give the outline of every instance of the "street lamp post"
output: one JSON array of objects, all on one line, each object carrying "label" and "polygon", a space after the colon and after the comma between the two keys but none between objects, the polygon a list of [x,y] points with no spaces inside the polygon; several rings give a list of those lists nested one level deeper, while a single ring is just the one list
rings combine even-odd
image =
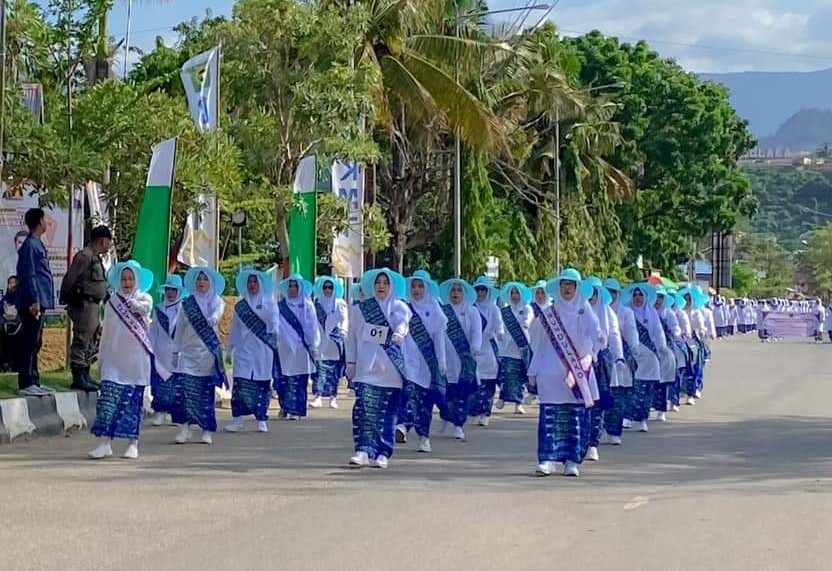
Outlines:
[{"label": "street lamp post", "polygon": [[[454,210],[454,252],[453,257],[455,277],[459,278],[461,274],[462,256],[462,247],[461,243],[462,237],[461,170],[461,142],[458,135],[455,139],[454,184],[453,198]],[[460,15],[458,5],[456,10],[455,37],[459,39],[461,32],[460,25],[463,19],[474,18],[485,16],[539,10],[550,10],[551,6],[547,4],[536,4],[531,6],[480,12],[464,16]],[[459,76],[457,68],[456,79],[458,80]]]}]

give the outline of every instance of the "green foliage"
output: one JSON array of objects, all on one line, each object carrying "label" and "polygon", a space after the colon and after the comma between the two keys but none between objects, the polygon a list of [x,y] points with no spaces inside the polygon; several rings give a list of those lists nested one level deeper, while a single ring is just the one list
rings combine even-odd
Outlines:
[{"label": "green foliage", "polygon": [[[732,267],[732,288],[738,294],[743,297],[748,296],[757,283],[758,279],[756,269],[745,263],[735,263]],[[724,296],[728,297],[726,294],[721,292]]]},{"label": "green foliage", "polygon": [[808,244],[806,250],[806,261],[811,269],[815,280],[820,290],[828,293],[832,288],[832,224],[826,224],[826,225],[812,232],[808,240]]}]

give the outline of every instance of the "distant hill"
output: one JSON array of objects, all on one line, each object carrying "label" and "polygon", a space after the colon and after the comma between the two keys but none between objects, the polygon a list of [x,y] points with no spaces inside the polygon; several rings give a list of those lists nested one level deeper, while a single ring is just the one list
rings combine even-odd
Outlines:
[{"label": "distant hill", "polygon": [[709,79],[722,84],[728,88],[731,93],[731,101],[741,117],[749,121],[751,131],[760,139],[771,136],[788,120],[801,110],[832,110],[832,69],[813,72],[751,72],[716,74],[700,74],[705,79]]},{"label": "distant hill", "polygon": [[797,112],[788,119],[779,127],[774,135],[759,139],[759,148],[764,149],[788,149],[793,152],[807,151],[812,152],[826,144],[832,144],[832,110],[806,109]]}]

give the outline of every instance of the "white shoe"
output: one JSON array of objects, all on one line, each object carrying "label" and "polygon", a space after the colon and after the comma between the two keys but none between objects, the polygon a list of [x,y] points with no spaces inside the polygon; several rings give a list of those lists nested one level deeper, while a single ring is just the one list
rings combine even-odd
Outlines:
[{"label": "white shoe", "polygon": [[624,429],[628,429],[632,428],[632,421],[629,419],[623,419],[622,426]]},{"label": "white shoe", "polygon": [[332,409],[338,409],[339,407],[338,402],[337,404],[337,399],[333,397],[333,398],[330,399],[329,403],[329,407]]},{"label": "white shoe", "polygon": [[526,394],[523,399],[523,404],[527,405],[531,405],[534,401],[536,397],[536,395],[530,394]]},{"label": "white shoe", "polygon": [[358,468],[365,467],[369,465],[368,453],[361,451],[357,452],[350,458],[349,462],[349,466]]},{"label": "white shoe", "polygon": [[490,417],[483,415],[484,416],[480,416],[478,421],[477,424],[482,427],[488,427],[490,423]]},{"label": "white shoe", "polygon": [[622,438],[619,436],[611,436],[610,439],[610,444],[616,446],[620,446],[622,443]]},{"label": "white shoe", "polygon": [[126,459],[137,459],[139,455],[138,452],[138,442],[131,442],[128,446],[124,453],[122,457]]},{"label": "white shoe", "polygon": [[203,431],[201,437],[201,443],[210,445],[213,444],[212,433],[208,431]]},{"label": "white shoe", "polygon": [[646,433],[649,431],[648,422],[647,420],[642,420],[639,427],[639,432]]},{"label": "white shoe", "polygon": [[586,456],[586,460],[590,461],[594,461],[596,462],[600,460],[599,453],[597,447],[593,447],[588,448]]},{"label": "white shoe", "polygon": [[234,418],[232,422],[225,427],[225,431],[231,433],[235,433],[241,431],[243,427],[243,420],[238,418]]},{"label": "white shoe", "polygon": [[175,437],[175,442],[178,444],[185,444],[191,439],[192,435],[191,430],[189,426],[185,425]]},{"label": "white shoe", "polygon": [[501,410],[504,408],[505,404],[505,403],[502,399],[498,399],[495,403],[495,407],[497,410]]},{"label": "white shoe", "polygon": [[605,430],[601,432],[600,439],[599,439],[601,444],[609,444],[611,437]]},{"label": "white shoe", "polygon": [[405,426],[400,424],[395,427],[395,440],[397,444],[407,444],[407,430]]},{"label": "white shoe", "polygon": [[659,412],[657,415],[657,420],[660,422],[667,422],[667,414],[664,412]]},{"label": "white shoe", "polygon": [[422,453],[431,453],[432,449],[430,439],[426,437],[421,437],[420,439],[418,451]]},{"label": "white shoe", "polygon": [[694,395],[696,399],[700,399],[702,398],[702,394],[700,390],[696,390]]},{"label": "white shoe", "polygon": [[464,441],[465,439],[465,435],[462,427],[454,427],[453,432],[453,438],[458,439],[456,440]]},{"label": "white shoe", "polygon": [[309,408],[321,408],[323,403],[322,402],[322,398],[319,396],[313,399],[309,404]]},{"label": "white shoe", "polygon": [[289,421],[296,421],[300,420],[300,416],[297,415],[287,414],[285,418]]},{"label": "white shoe", "polygon": [[564,476],[573,477],[577,477],[580,475],[578,465],[571,461],[567,461],[565,465],[564,472]]},{"label": "white shoe", "polygon": [[542,463],[538,464],[536,471],[536,475],[543,477],[552,475],[553,471],[552,463],[547,461]]},{"label": "white shoe", "polygon": [[164,423],[165,413],[160,412],[156,412],[153,416],[151,424],[156,427],[160,426]]},{"label": "white shoe", "polygon": [[678,405],[673,405],[672,407],[672,411],[677,413],[680,412],[681,409],[680,408]]},{"label": "white shoe", "polygon": [[526,414],[526,411],[522,404],[517,404],[515,407],[515,414],[524,415]]},{"label": "white shoe", "polygon": [[381,469],[388,469],[389,461],[387,457],[383,455],[379,455],[373,463],[374,466]]},{"label": "white shoe", "polygon": [[688,396],[685,404],[688,406],[695,406],[695,398],[690,396]]},{"label": "white shoe", "polygon": [[266,433],[270,430],[268,430],[268,425],[266,421],[258,421],[257,427],[257,431],[261,433]]},{"label": "white shoe", "polygon": [[97,460],[112,456],[113,454],[110,442],[109,441],[105,441],[88,454],[89,458]]}]

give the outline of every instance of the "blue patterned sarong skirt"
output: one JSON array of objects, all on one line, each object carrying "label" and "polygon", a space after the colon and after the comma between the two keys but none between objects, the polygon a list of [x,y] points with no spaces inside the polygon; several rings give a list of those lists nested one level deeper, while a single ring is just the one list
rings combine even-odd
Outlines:
[{"label": "blue patterned sarong skirt", "polygon": [[597,401],[590,411],[591,426],[588,441],[588,446],[596,447],[599,445],[603,422],[603,418],[607,410],[613,406],[613,398],[610,388],[610,381],[614,365],[611,353],[607,348],[599,353],[597,363],[594,364],[594,370],[599,390],[599,401]]},{"label": "blue patterned sarong skirt", "polygon": [[93,435],[112,439],[121,438],[136,440],[139,436],[143,414],[143,399],[145,387],[141,386],[119,384],[106,380],[102,380],[96,405],[96,415],[94,423],[90,430]]},{"label": "blue patterned sarong skirt", "polygon": [[660,383],[655,383],[653,397],[652,408],[659,412],[667,412],[668,410],[669,393],[672,383]]},{"label": "blue patterned sarong skirt", "polygon": [[305,373],[300,375],[288,376],[281,376],[275,384],[275,389],[278,395],[282,415],[292,415],[304,418],[307,414],[307,393],[310,374]]},{"label": "blue patterned sarong skirt", "polygon": [[430,434],[430,429],[435,401],[432,391],[409,381],[405,381],[398,415],[398,423],[405,426],[406,430],[414,429],[418,436],[428,438]]},{"label": "blue patterned sarong skirt", "polygon": [[469,401],[472,394],[476,391],[477,385],[466,383],[448,383],[445,406],[440,409],[440,418],[443,420],[452,424],[456,427],[463,427],[468,418]]},{"label": "blue patterned sarong skirt", "polygon": [[475,392],[471,396],[469,400],[469,416],[473,417],[482,416],[490,417],[492,412],[493,401],[496,389],[497,379],[485,379],[480,381],[480,384]]},{"label": "blue patterned sarong skirt", "polygon": [[603,422],[605,431],[610,435],[621,437],[623,430],[623,420],[628,410],[629,410],[632,390],[630,387],[611,387],[610,390],[612,397],[612,406],[604,412]]},{"label": "blue patterned sarong skirt", "polygon": [[633,383],[630,415],[630,419],[635,422],[640,422],[648,419],[651,408],[654,402],[654,398],[656,390],[655,385],[661,385],[656,381],[644,381],[635,379]]},{"label": "blue patterned sarong skirt", "polygon": [[588,416],[584,406],[580,404],[547,404],[541,403],[538,426],[538,462],[559,462],[563,463],[567,461],[582,463],[585,452],[582,442],[582,435]]},{"label": "blue patterned sarong skirt", "polygon": [[498,376],[498,382],[501,387],[500,396],[500,400],[509,403],[522,404],[525,396],[525,390],[528,383],[526,367],[522,359],[506,357],[501,357]]},{"label": "blue patterned sarong skirt", "polygon": [[356,398],[352,413],[352,426],[355,452],[366,452],[371,461],[381,455],[391,458],[393,454],[395,439],[395,429],[402,390],[397,388],[381,387],[359,382],[355,384]]},{"label": "blue patterned sarong skirt", "polygon": [[338,360],[323,360],[317,362],[317,378],[313,384],[313,395],[325,398],[332,398],[337,397],[338,388],[340,379],[341,362]]},{"label": "blue patterned sarong skirt", "polygon": [[154,371],[151,376],[152,410],[157,413],[172,413],[176,402],[177,389],[174,375],[166,381],[162,380]]},{"label": "blue patterned sarong skirt", "polygon": [[217,428],[215,409],[215,377],[198,377],[186,374],[176,374],[174,378],[177,385],[177,400],[172,415],[173,422],[178,424],[197,425],[204,431],[216,432]]},{"label": "blue patterned sarong skirt", "polygon": [[271,395],[271,383],[267,380],[260,381],[254,380],[249,380],[235,377],[233,381],[231,405],[232,409],[232,416],[237,419],[244,416],[253,415],[257,421],[268,421],[268,411]]}]

